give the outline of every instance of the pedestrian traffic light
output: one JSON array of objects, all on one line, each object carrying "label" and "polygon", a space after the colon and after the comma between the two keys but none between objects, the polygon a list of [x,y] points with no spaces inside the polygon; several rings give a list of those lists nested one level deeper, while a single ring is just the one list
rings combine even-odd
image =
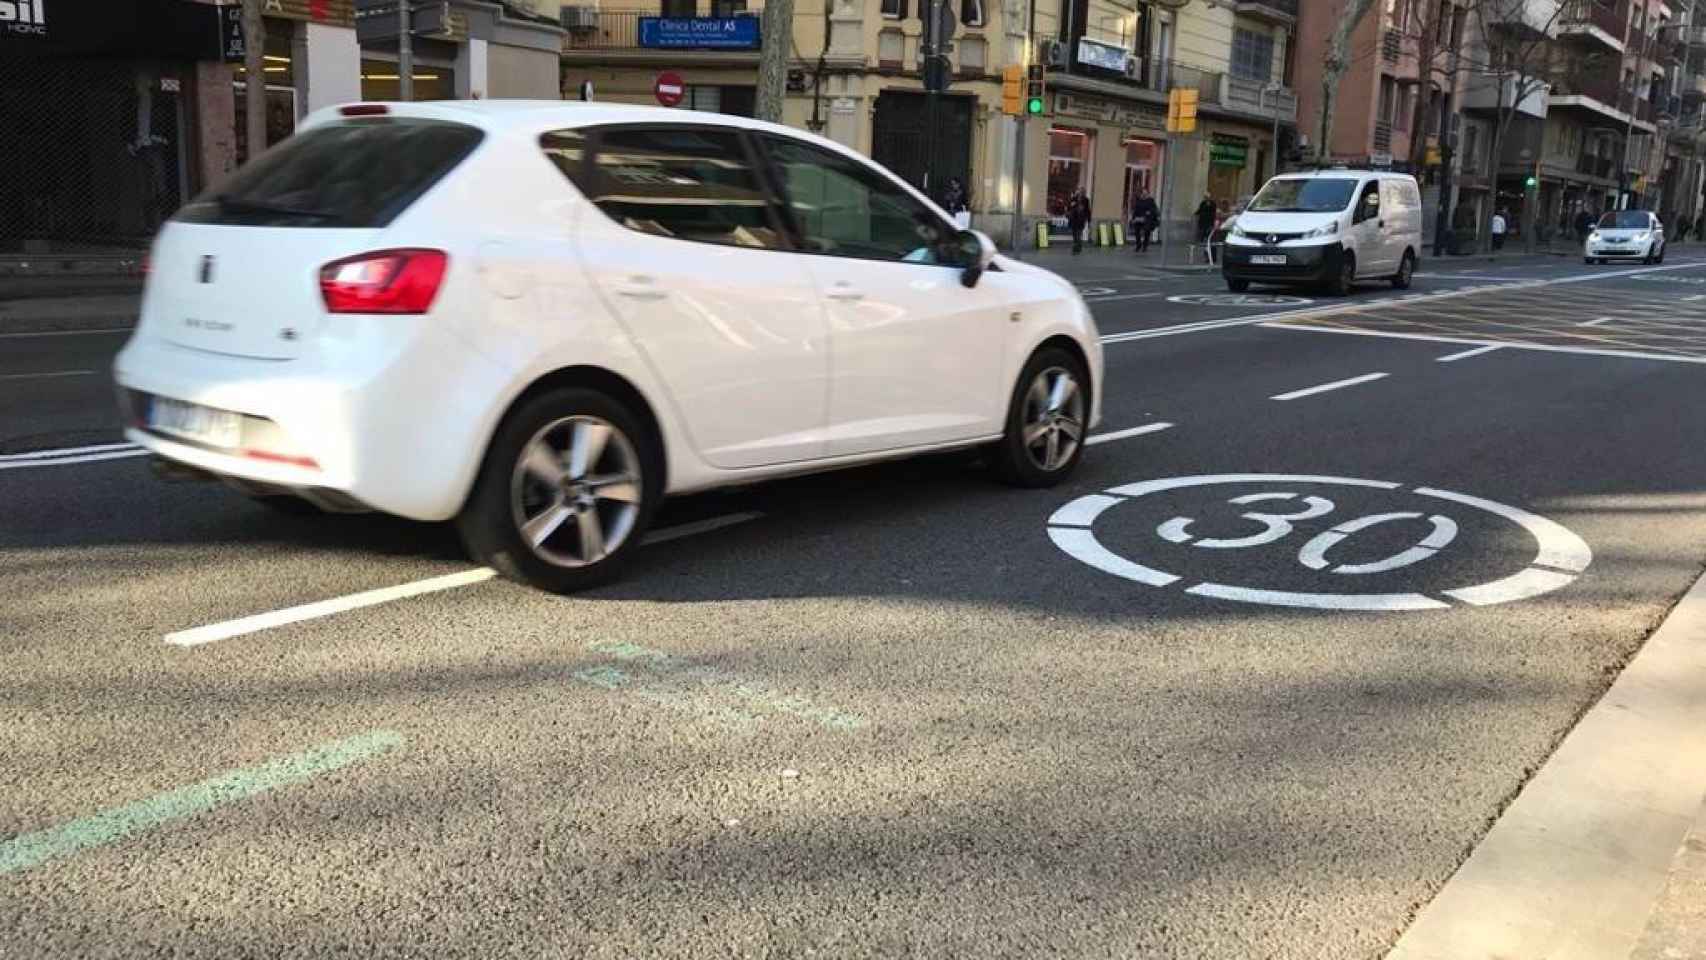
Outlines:
[{"label": "pedestrian traffic light", "polygon": [[1011,116],[1020,114],[1023,108],[1022,102],[1024,71],[1020,65],[1011,65],[1003,68],[1002,99],[1002,112]]},{"label": "pedestrian traffic light", "polygon": [[1532,189],[1538,185],[1538,178],[1530,174],[1525,181],[1525,187]]},{"label": "pedestrian traffic light", "polygon": [[1044,99],[1045,95],[1044,82],[1044,66],[1040,64],[1030,64],[1027,69],[1025,112],[1030,115],[1041,115],[1044,111]]}]

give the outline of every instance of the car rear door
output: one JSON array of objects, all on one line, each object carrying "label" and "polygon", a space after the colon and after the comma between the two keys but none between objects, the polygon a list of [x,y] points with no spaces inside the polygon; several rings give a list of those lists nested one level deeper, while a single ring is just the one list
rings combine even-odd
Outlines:
[{"label": "car rear door", "polygon": [[799,259],[815,280],[831,324],[832,374],[827,452],[833,456],[901,449],[997,434],[1006,409],[1007,391],[999,381],[1011,311],[1022,307],[1025,286],[999,272],[989,272],[971,289],[961,283],[963,268],[942,255],[957,231],[943,218],[885,174],[865,162],[792,137],[766,133],[760,138],[801,248]]},{"label": "car rear door", "polygon": [[594,286],[660,378],[695,449],[713,466],[738,469],[821,457],[828,399],[829,351],[827,324],[812,279],[793,252],[743,134],[734,127],[684,124],[604,126],[591,132],[590,164],[583,174],[582,190],[605,216],[581,217],[577,246]]}]

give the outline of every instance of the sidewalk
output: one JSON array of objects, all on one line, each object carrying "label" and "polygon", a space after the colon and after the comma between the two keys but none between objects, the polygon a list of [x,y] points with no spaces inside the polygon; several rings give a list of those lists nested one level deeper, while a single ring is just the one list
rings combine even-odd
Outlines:
[{"label": "sidewalk", "polygon": [[139,315],[140,291],[98,293],[70,296],[39,296],[23,298],[0,299],[0,335],[12,334],[133,328]]}]

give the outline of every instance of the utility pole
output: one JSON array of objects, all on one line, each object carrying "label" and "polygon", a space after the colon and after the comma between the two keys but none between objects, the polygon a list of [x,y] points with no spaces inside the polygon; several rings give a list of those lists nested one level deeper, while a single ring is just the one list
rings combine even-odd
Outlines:
[{"label": "utility pole", "polygon": [[[1638,73],[1631,73],[1632,82],[1628,91],[1630,99],[1618,179],[1620,190],[1618,209],[1627,209],[1632,200],[1628,171],[1631,143],[1633,135],[1633,123],[1636,104],[1636,90],[1634,85],[1639,83]],[[1635,20],[1633,9],[1637,8],[1642,11],[1643,21],[1646,13],[1644,0],[1637,0],[1625,24],[1624,39],[1625,51],[1629,50]],[[1622,84],[1622,71],[1628,56],[1626,52],[1619,59],[1619,83]],[[1621,90],[1618,107],[1622,106]],[[1640,60],[1639,55],[1636,62],[1638,68]]]},{"label": "utility pole", "polygon": [[399,99],[406,102],[413,100],[413,69],[412,24],[411,20],[413,0],[398,0],[399,30],[398,40],[399,62]]},{"label": "utility pole", "polygon": [[246,163],[251,161],[266,149],[266,98],[264,62],[265,27],[263,13],[263,0],[242,0],[242,14],[245,50],[245,101]]},{"label": "utility pole", "polygon": [[952,39],[958,23],[948,0],[927,0],[920,10],[924,19],[921,37],[921,52],[924,82],[927,100],[925,140],[925,159],[923,189],[928,196],[937,186],[936,172],[940,97],[942,91],[948,85],[949,65],[948,55],[953,49]]},{"label": "utility pole", "polygon": [[782,124],[783,118],[788,54],[791,47],[793,19],[793,0],[767,0],[763,11],[761,25],[762,39],[755,109],[757,119]]}]

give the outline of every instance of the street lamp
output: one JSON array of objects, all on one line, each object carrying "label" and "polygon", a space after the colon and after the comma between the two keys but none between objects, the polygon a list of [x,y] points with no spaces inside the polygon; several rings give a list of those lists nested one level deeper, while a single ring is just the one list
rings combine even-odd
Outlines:
[{"label": "street lamp", "polygon": [[1263,99],[1270,91],[1274,96],[1273,111],[1272,139],[1271,144],[1272,162],[1270,176],[1277,177],[1279,170],[1279,155],[1280,93],[1285,89],[1283,85],[1277,82],[1271,81],[1263,87],[1262,94]]}]

